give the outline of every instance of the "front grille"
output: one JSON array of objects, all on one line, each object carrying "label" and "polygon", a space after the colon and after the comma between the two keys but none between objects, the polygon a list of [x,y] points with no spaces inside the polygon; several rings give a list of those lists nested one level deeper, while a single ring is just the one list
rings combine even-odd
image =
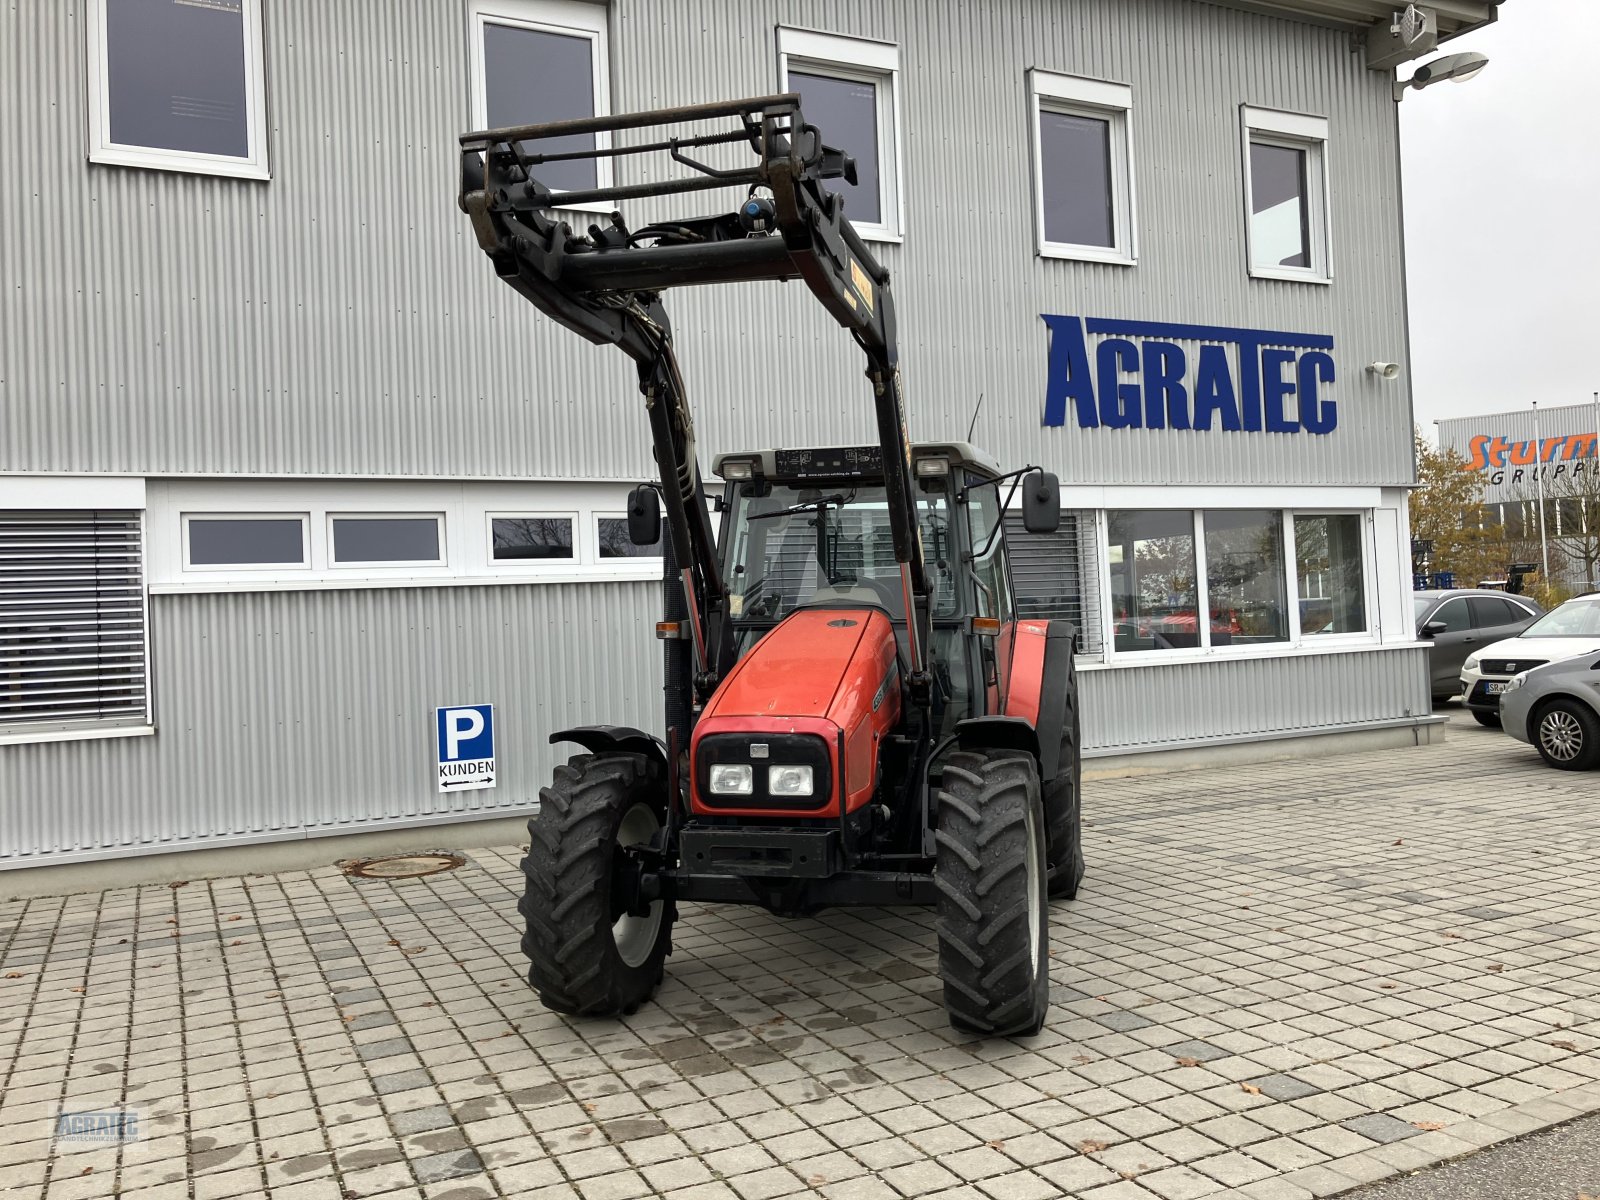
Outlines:
[{"label": "front grille", "polygon": [[1545,664],[1550,660],[1520,659],[1485,659],[1480,661],[1480,670],[1483,675],[1509,677]]},{"label": "front grille", "polygon": [[[820,737],[808,734],[750,733],[707,734],[699,743],[694,766],[696,789],[701,802],[709,808],[803,811],[814,811],[828,804],[832,798],[833,771],[827,743]],[[814,794],[806,797],[770,797],[766,788],[767,766],[780,765],[812,765]],[[744,763],[753,766],[754,792],[750,795],[712,795],[709,786],[710,767],[715,763]],[[767,757],[753,759],[751,752],[753,742],[767,745]]]}]

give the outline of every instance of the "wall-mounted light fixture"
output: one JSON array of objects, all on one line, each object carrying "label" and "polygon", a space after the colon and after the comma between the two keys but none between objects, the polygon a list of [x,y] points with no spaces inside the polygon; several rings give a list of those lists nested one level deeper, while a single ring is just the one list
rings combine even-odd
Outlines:
[{"label": "wall-mounted light fixture", "polygon": [[1371,373],[1385,380],[1392,380],[1398,377],[1401,369],[1398,363],[1375,361],[1367,365],[1366,370]]},{"label": "wall-mounted light fixture", "polygon": [[1463,82],[1479,74],[1490,61],[1486,55],[1473,51],[1466,51],[1440,57],[1418,66],[1408,80],[1395,82],[1393,86],[1393,100],[1400,101],[1409,87],[1420,90],[1438,82],[1448,80]]}]

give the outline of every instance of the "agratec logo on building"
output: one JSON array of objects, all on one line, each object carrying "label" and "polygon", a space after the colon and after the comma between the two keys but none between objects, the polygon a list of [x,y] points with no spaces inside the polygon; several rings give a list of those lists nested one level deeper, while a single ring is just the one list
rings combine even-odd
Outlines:
[{"label": "agratec logo on building", "polygon": [[1043,425],[1065,426],[1070,406],[1079,428],[1132,428],[1326,435],[1337,426],[1337,405],[1324,391],[1336,378],[1332,336],[1250,329],[1040,314],[1049,331],[1048,380]]}]

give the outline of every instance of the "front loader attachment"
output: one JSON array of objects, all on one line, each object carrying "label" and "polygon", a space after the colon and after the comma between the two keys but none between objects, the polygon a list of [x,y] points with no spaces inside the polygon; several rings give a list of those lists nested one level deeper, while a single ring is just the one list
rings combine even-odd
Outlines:
[{"label": "front loader attachment", "polygon": [[[823,181],[854,178],[854,164],[805,122],[795,93],[463,134],[460,205],[499,276],[544,313],[593,342],[615,344],[636,361],[653,431],[673,559],[682,575],[693,649],[696,711],[731,667],[733,656],[726,587],[720,575],[695,453],[693,425],[660,292],[674,286],[801,279],[866,353],[884,462],[895,559],[901,565],[914,696],[927,696],[928,584],[916,522],[909,445],[898,372],[893,309],[887,275],[844,216],[844,202]],[[733,212],[651,222],[630,230],[619,211],[578,234],[565,219],[574,207],[726,189],[743,188],[746,197]],[[597,187],[556,192],[538,181],[541,166],[580,158],[596,161]],[[674,177],[618,184],[610,178],[644,162],[687,169]],[[744,165],[719,168],[697,158],[716,146],[748,150]],[[567,149],[575,135],[592,139],[587,148]],[[686,745],[690,729],[675,730]]]}]

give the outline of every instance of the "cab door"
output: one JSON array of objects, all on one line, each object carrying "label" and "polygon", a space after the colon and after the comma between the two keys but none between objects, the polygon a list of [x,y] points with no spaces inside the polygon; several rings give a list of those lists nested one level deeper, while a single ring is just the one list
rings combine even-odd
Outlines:
[{"label": "cab door", "polygon": [[966,510],[970,539],[968,557],[968,582],[973,597],[972,616],[999,620],[999,635],[971,637],[984,715],[1001,713],[1009,685],[1015,633],[1015,609],[1006,557],[1005,539],[1001,527],[1003,513],[997,484],[969,475]]}]

